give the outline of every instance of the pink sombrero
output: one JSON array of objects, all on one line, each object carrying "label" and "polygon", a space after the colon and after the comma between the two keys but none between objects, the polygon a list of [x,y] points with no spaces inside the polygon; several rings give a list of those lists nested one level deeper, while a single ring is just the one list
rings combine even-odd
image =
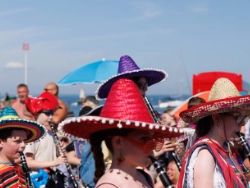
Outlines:
[{"label": "pink sombrero", "polygon": [[164,126],[155,123],[141,95],[139,90],[136,85],[132,80],[126,79],[120,79],[114,83],[110,91],[107,99],[105,103],[99,116],[85,116],[69,118],[65,120],[59,124],[58,129],[61,132],[71,134],[71,135],[83,138],[88,139],[91,134],[98,131],[102,130],[111,129],[132,129],[151,130],[157,133],[157,136],[161,137],[170,138],[182,136],[184,134],[184,130],[182,129]]},{"label": "pink sombrero", "polygon": [[127,55],[125,55],[121,57],[119,62],[117,75],[114,76],[105,81],[104,83],[99,86],[96,92],[96,98],[99,99],[106,99],[111,88],[114,83],[115,82],[121,78],[131,78],[129,79],[136,77],[145,77],[147,81],[148,86],[150,86],[154,84],[164,80],[167,78],[167,73],[165,72],[166,71],[149,68],[140,69],[131,57]]},{"label": "pink sombrero", "polygon": [[212,88],[209,95],[208,102],[195,106],[187,110],[180,113],[180,116],[185,122],[190,123],[196,123],[201,119],[207,116],[214,114],[222,113],[239,109],[247,110],[247,114],[250,114],[250,95],[244,96],[240,96],[240,94],[236,87],[231,81],[226,78],[220,78],[218,79],[217,79]]},{"label": "pink sombrero", "polygon": [[23,119],[19,118],[16,112],[13,108],[9,107],[5,107],[5,108],[0,109],[0,131],[4,129],[10,128],[14,128],[23,129],[27,131],[27,140],[25,140],[26,143],[31,142],[37,141],[38,140],[44,136],[45,136],[46,132],[46,128],[42,125],[34,121]]}]

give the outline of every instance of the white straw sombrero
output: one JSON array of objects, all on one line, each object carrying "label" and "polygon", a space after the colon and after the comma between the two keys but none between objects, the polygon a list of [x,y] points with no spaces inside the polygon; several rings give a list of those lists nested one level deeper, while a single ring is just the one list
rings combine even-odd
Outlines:
[{"label": "white straw sombrero", "polygon": [[196,123],[201,119],[212,114],[215,114],[222,113],[235,110],[240,109],[246,110],[248,115],[250,108],[250,95],[244,96],[240,96],[240,94],[236,87],[229,79],[225,78],[220,78],[216,80],[216,81],[212,87],[212,88],[209,95],[208,102],[195,106],[187,110],[180,113],[180,116],[185,122],[190,123]]}]

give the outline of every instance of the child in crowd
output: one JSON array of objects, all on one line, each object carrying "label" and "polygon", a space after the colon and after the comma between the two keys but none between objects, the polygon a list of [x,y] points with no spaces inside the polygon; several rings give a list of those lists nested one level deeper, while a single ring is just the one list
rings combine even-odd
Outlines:
[{"label": "child in crowd", "polygon": [[18,160],[20,156],[20,152],[24,151],[25,143],[32,142],[37,140],[44,136],[46,132],[45,127],[33,121],[22,119],[19,118],[15,110],[12,107],[0,108],[0,188],[16,188],[18,187],[23,188],[27,187],[26,183],[26,179],[23,172],[19,166],[19,165],[14,162],[14,160]]},{"label": "child in crowd", "polygon": [[49,121],[51,121],[54,112],[59,106],[58,100],[54,96],[48,92],[44,92],[36,98],[26,98],[26,104],[27,110],[31,112],[34,116],[37,122],[43,124],[46,128],[48,134],[42,139],[38,142],[27,145],[24,153],[25,153],[28,165],[34,172],[40,169],[46,168],[50,173],[50,174],[57,169],[50,167],[55,167],[66,162],[68,160],[62,156],[57,157],[56,150],[56,146],[52,131],[49,125]]}]

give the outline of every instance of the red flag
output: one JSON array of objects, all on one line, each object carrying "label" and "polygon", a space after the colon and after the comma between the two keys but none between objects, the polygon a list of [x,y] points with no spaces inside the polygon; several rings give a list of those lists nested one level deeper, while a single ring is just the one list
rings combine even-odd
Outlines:
[{"label": "red flag", "polygon": [[28,43],[24,43],[23,45],[23,49],[24,51],[28,51],[29,49],[29,44]]}]

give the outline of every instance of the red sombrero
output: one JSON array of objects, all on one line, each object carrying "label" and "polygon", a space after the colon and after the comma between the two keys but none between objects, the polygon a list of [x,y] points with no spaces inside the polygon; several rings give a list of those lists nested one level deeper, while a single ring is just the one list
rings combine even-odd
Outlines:
[{"label": "red sombrero", "polygon": [[120,79],[114,83],[110,91],[107,99],[102,109],[100,116],[85,116],[69,118],[60,123],[58,129],[66,133],[79,137],[88,139],[90,135],[95,132],[106,129],[112,129],[116,128],[123,129],[132,129],[151,130],[159,134],[160,137],[166,137],[170,138],[182,136],[184,134],[184,130],[182,129],[170,127],[165,126],[154,123],[153,119],[137,87],[133,81],[128,79]]},{"label": "red sombrero", "polygon": [[55,110],[60,107],[58,101],[55,96],[48,92],[44,92],[41,94],[36,98],[27,98],[25,102],[27,109],[33,114],[37,113],[43,110]]},{"label": "red sombrero", "polygon": [[209,95],[208,102],[195,106],[187,110],[180,113],[180,116],[185,122],[190,123],[196,123],[201,119],[212,114],[215,114],[222,113],[235,110],[240,109],[246,110],[249,114],[250,106],[250,95],[244,96],[240,96],[240,94],[236,87],[231,81],[226,78],[219,78],[214,84],[211,90]]},{"label": "red sombrero", "polygon": [[0,109],[0,131],[4,129],[11,128],[16,128],[26,130],[28,134],[27,135],[27,139],[24,141],[27,143],[36,141],[46,135],[46,130],[44,126],[34,121],[23,119],[19,118],[16,112],[13,108],[9,107],[7,107],[5,108]]}]

